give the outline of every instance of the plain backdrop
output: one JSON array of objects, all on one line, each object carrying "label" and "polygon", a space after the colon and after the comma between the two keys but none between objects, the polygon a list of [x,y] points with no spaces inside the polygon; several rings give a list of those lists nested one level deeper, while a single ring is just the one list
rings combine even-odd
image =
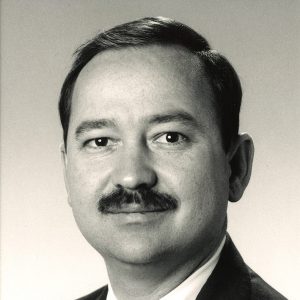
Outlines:
[{"label": "plain backdrop", "polygon": [[300,158],[300,92],[299,1],[286,0],[242,1],[205,1],[91,0],[2,0],[1,5],[1,244],[1,299],[60,300],[70,300],[92,291],[106,282],[106,271],[101,257],[86,242],[75,225],[64,188],[59,149],[62,133],[59,122],[57,104],[60,87],[72,61],[72,53],[78,46],[100,30],[141,17],[162,15],[179,20],[194,28],[208,39],[212,46],[230,59],[240,76],[244,92],[241,120],[241,131],[248,131],[254,139],[256,151],[251,182],[242,200],[229,206],[229,232],[247,263],[269,283],[290,299],[299,299],[300,207]]}]

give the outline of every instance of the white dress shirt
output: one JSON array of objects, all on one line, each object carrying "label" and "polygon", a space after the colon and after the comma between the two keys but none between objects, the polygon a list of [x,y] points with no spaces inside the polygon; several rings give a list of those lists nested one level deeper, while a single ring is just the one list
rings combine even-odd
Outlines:
[{"label": "white dress shirt", "polygon": [[[191,300],[195,299],[199,293],[216,266],[225,243],[226,237],[224,237],[218,248],[214,254],[204,265],[199,268],[194,272],[178,286],[163,297],[159,300]],[[108,291],[107,300],[117,300],[109,281],[108,286]]]}]

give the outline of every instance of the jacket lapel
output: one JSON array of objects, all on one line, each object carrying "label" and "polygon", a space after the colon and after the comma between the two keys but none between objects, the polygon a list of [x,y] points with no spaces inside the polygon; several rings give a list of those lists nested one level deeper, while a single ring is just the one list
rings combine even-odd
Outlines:
[{"label": "jacket lapel", "polygon": [[227,235],[225,244],[223,249],[218,263],[216,267],[198,295],[196,300],[207,300],[211,299],[216,300],[223,300],[227,299],[234,300],[246,300],[250,299],[251,287],[251,282],[249,273],[247,267],[239,253],[233,243],[229,235]]}]

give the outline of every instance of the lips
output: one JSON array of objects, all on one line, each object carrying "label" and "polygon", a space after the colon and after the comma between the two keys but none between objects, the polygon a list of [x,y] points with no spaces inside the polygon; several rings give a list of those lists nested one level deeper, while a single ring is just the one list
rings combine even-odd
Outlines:
[{"label": "lips", "polygon": [[132,203],[128,203],[130,204],[123,204],[119,207],[112,207],[107,210],[107,213],[114,214],[120,214],[125,213],[123,214],[137,213],[146,214],[144,213],[149,213],[162,212],[167,210],[162,208],[163,207],[159,207],[152,205],[148,205],[146,206],[142,204]]}]

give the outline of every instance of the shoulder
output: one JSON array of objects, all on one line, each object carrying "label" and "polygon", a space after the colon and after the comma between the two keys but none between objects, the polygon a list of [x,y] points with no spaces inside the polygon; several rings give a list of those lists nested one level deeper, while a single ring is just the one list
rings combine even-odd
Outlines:
[{"label": "shoulder", "polygon": [[251,283],[251,300],[263,299],[266,300],[282,300],[287,299],[268,284],[257,274],[250,268],[248,267]]},{"label": "shoulder", "polygon": [[246,264],[233,243],[229,235],[227,235],[226,243],[221,253],[219,261],[217,265],[200,292],[198,296],[197,300],[223,300],[227,299],[234,300],[282,300],[287,299],[269,285],[250,268]]},{"label": "shoulder", "polygon": [[103,287],[83,297],[76,299],[79,300],[105,300],[107,296],[108,291],[108,287],[107,285]]}]

